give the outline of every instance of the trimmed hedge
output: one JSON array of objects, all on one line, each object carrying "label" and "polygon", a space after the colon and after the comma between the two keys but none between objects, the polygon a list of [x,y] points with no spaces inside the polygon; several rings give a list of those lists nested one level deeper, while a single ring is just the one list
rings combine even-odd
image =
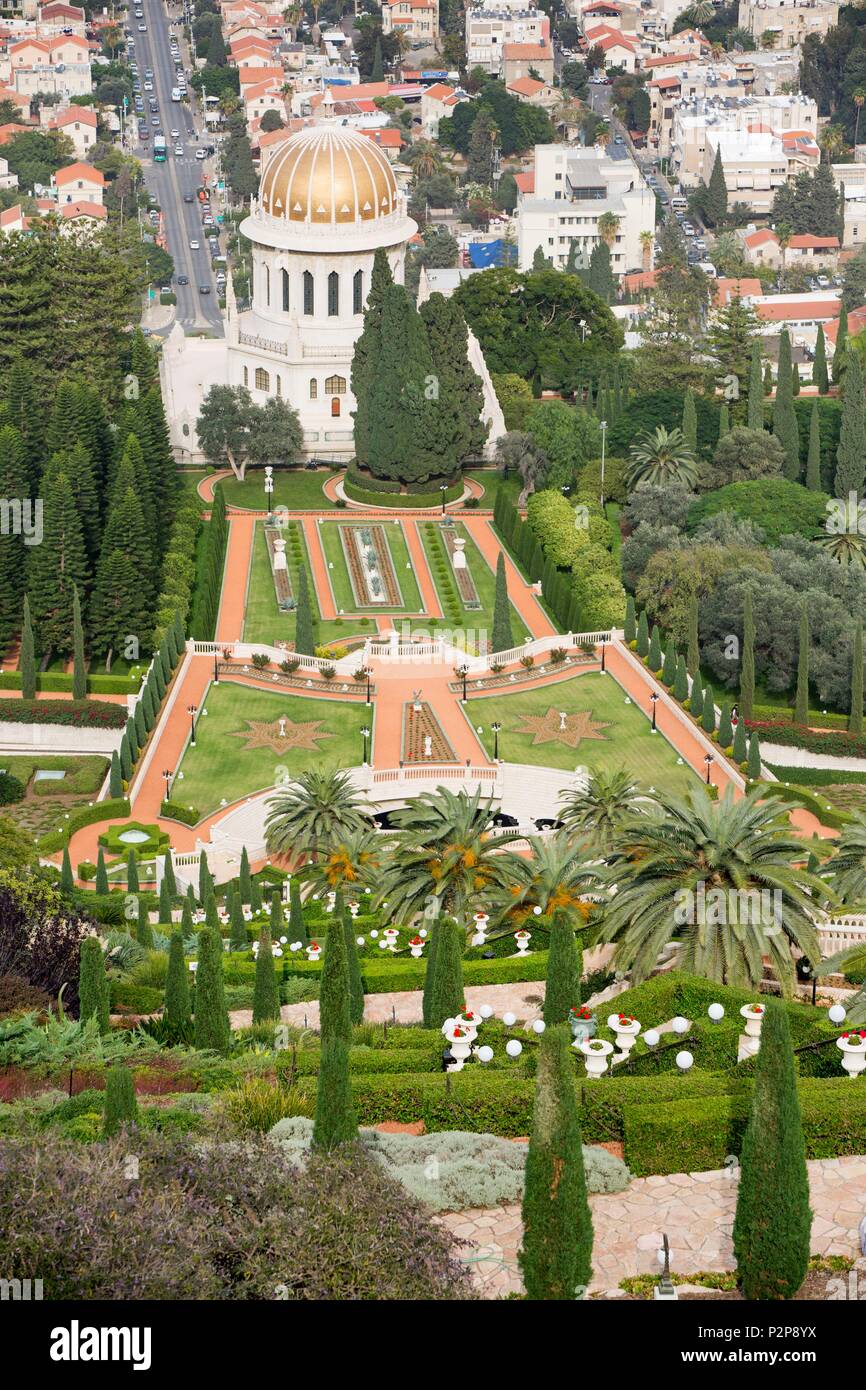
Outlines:
[{"label": "trimmed hedge", "polygon": [[124,729],[129,713],[125,706],[92,700],[80,701],[0,699],[0,721],[23,723],[54,724],[67,726]]},{"label": "trimmed hedge", "polygon": [[[120,694],[124,695],[137,693],[141,685],[141,673],[137,676],[116,676],[96,674],[87,676],[87,691],[95,695]],[[36,675],[36,690],[46,692],[63,692],[72,690],[73,682],[72,675],[60,672],[43,672]],[[21,671],[0,671],[0,689],[21,690]]]},{"label": "trimmed hedge", "polygon": [[193,826],[202,818],[199,809],[183,805],[173,800],[164,800],[160,808],[160,817],[170,819],[186,825]]},{"label": "trimmed hedge", "polygon": [[[358,502],[373,506],[386,506],[390,508],[417,508],[421,509],[441,506],[442,496],[440,492],[431,493],[387,492],[387,496],[383,497],[383,490],[372,490],[368,487],[363,488],[352,482],[347,474],[342,483],[346,497]],[[448,488],[445,494],[446,503],[456,500],[462,495],[464,485],[462,479]]]},{"label": "trimmed hedge", "polygon": [[[540,980],[546,979],[547,951],[538,951],[522,961],[516,957],[486,960],[463,960],[463,976],[465,986]],[[404,958],[379,959],[364,959],[363,975],[366,994],[423,989],[426,964],[423,960],[415,960],[408,955]],[[245,956],[230,954],[224,957],[224,976],[226,984],[248,984],[254,981],[255,963]],[[322,962],[313,963],[291,957],[283,957],[286,975],[317,978],[322,972]]]},{"label": "trimmed hedge", "polygon": [[38,846],[41,852],[50,854],[64,848],[75,833],[86,826],[106,820],[121,819],[130,815],[130,804],[128,798],[114,798],[95,803],[92,807],[84,807],[71,813],[63,828],[48,833],[39,839]]},{"label": "trimmed hedge", "polygon": [[818,732],[787,721],[759,721],[746,719],[746,728],[757,732],[762,745],[766,742],[785,746],[800,747],[814,753],[843,757],[853,757],[866,759],[866,735],[859,735],[841,731]]}]

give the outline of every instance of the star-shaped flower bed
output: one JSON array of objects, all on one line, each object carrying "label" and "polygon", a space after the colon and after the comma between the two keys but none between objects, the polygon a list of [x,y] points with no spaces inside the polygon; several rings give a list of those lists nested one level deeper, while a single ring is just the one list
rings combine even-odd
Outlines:
[{"label": "star-shaped flower bed", "polygon": [[321,720],[299,723],[284,718],[269,722],[248,720],[246,729],[232,732],[231,736],[246,740],[245,749],[252,750],[261,748],[268,749],[279,755],[293,749],[306,749],[319,752],[319,740],[333,738],[333,733],[321,729]]},{"label": "star-shaped flower bed", "polygon": [[556,742],[575,748],[584,740],[607,740],[603,731],[612,725],[594,720],[590,711],[567,712],[564,729],[559,711],[551,706],[544,715],[521,715],[522,724],[514,730],[518,733],[532,734],[532,745]]}]

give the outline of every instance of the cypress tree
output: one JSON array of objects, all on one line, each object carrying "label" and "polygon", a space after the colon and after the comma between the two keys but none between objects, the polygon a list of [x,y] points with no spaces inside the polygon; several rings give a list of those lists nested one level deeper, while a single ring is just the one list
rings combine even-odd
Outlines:
[{"label": "cypress tree", "polygon": [[747,428],[761,431],[764,427],[764,389],[761,364],[761,347],[760,340],[756,339],[753,344],[750,367],[747,408]]},{"label": "cypress tree", "polygon": [[688,697],[689,692],[687,666],[683,656],[680,653],[677,658],[676,671],[673,687],[673,693],[674,697],[678,702],[683,703]]},{"label": "cypress tree", "polygon": [[653,624],[647,662],[650,669],[655,673],[661,670],[663,662],[661,644],[660,632],[657,624]]},{"label": "cypress tree", "polygon": [[523,1237],[519,1261],[527,1297],[532,1300],[575,1301],[590,1283],[593,1234],[586,1187],[573,1064],[567,1028],[561,1025],[546,1030],[540,1041],[531,1136],[528,1147],[522,1213]]},{"label": "cypress tree", "polygon": [[245,845],[242,849],[239,874],[239,894],[241,903],[246,906],[250,905],[251,889],[251,881],[249,860],[247,851]]},{"label": "cypress tree", "polygon": [[700,720],[703,714],[704,698],[702,685],[700,677],[693,677],[689,700],[689,704],[690,712],[696,720]]},{"label": "cypress tree", "polygon": [[704,690],[703,695],[703,704],[701,720],[702,727],[706,733],[711,734],[715,731],[715,716],[714,695],[711,687],[707,686]]},{"label": "cypress tree", "polygon": [[205,852],[202,850],[200,853],[199,866],[199,874],[198,893],[199,901],[204,905],[209,893],[213,891],[213,879],[210,872]]},{"label": "cypress tree", "polygon": [[101,1034],[109,1031],[109,983],[105,968],[102,948],[98,939],[94,936],[87,936],[81,943],[79,969],[79,1017],[82,1022],[95,1017]]},{"label": "cypress tree", "polygon": [[140,750],[140,746],[134,720],[131,716],[127,721],[125,728],[125,735],[128,743],[130,755],[133,762],[137,759]]},{"label": "cypress tree", "polygon": [[183,940],[187,941],[193,936],[193,903],[187,895],[183,900],[181,912],[180,928]]},{"label": "cypress tree", "polygon": [[784,450],[785,458],[783,465],[784,476],[792,481],[798,481],[800,473],[799,436],[793,404],[792,385],[792,364],[790,339],[787,329],[783,329],[780,337],[775,400],[773,406],[773,432]]},{"label": "cypress tree", "polygon": [[308,944],[304,922],[300,886],[298,880],[293,877],[290,882],[289,911],[289,930],[291,943],[300,942],[304,945]]},{"label": "cypress tree", "polygon": [[103,850],[100,846],[98,851],[95,881],[95,891],[97,895],[107,895],[109,892],[109,886]]},{"label": "cypress tree", "polygon": [[431,1024],[430,1002],[432,994],[433,981],[435,974],[435,962],[440,940],[440,930],[444,919],[439,918],[433,925],[429,933],[429,948],[427,952],[425,973],[422,997],[422,1020],[425,1027],[430,1028]]},{"label": "cypress tree", "polygon": [[761,776],[761,756],[758,735],[753,732],[749,741],[749,749],[747,771],[748,777],[753,780],[758,780]]},{"label": "cypress tree", "polygon": [[23,600],[23,622],[20,649],[19,668],[21,675],[22,700],[34,700],[36,696],[36,673],[33,631],[32,627],[29,600],[26,594]]},{"label": "cypress tree", "polygon": [[320,1032],[323,1045],[336,1041],[342,1041],[348,1045],[351,1040],[350,980],[344,928],[341,914],[335,910],[331,915],[327,930],[320,984]]},{"label": "cypress tree", "polygon": [[225,1001],[222,951],[215,938],[214,932],[208,927],[198,933],[198,962],[195,985],[195,1046],[197,1050],[211,1050],[221,1053],[227,1052],[230,1041],[230,1024]]},{"label": "cypress tree", "polygon": [[677,662],[678,654],[673,639],[669,637],[665,652],[662,673],[662,679],[665,685],[671,688],[676,678]]},{"label": "cypress tree", "polygon": [[271,893],[270,906],[270,928],[273,940],[276,943],[284,932],[284,921],[280,889],[274,888]]},{"label": "cypress tree", "polygon": [[689,601],[688,628],[686,663],[688,673],[694,678],[698,677],[700,669],[699,620],[698,599],[696,594],[692,594]]},{"label": "cypress tree", "polygon": [[849,732],[856,734],[862,733],[863,725],[863,694],[864,672],[863,635],[862,620],[858,620],[855,629],[852,654],[850,709],[848,725]]},{"label": "cypress tree", "polygon": [[345,1143],[350,1143],[357,1138],[357,1124],[350,1082],[348,1043],[342,1038],[336,1037],[322,1044],[317,1084],[315,1119],[312,1140],[313,1148],[330,1151]]},{"label": "cypress tree", "polygon": [[748,756],[748,747],[745,724],[745,720],[741,715],[734,731],[732,754],[734,761],[738,764],[742,764],[746,763]]},{"label": "cypress tree", "polygon": [[61,894],[67,898],[71,898],[74,891],[74,880],[68,846],[65,846],[63,852],[59,886]]},{"label": "cypress tree", "polygon": [[744,597],[743,616],[743,639],[740,674],[739,704],[741,719],[751,719],[753,715],[755,680],[754,646],[755,638],[755,628],[753,610],[753,599],[751,589],[747,589]]},{"label": "cypress tree", "polygon": [[215,894],[212,889],[208,894],[204,905],[205,913],[205,926],[211,932],[218,947],[222,952],[222,934]]},{"label": "cypress tree", "polygon": [[160,885],[159,894],[159,921],[162,923],[172,923],[172,901],[167,880],[163,875]]},{"label": "cypress tree", "polygon": [[375,43],[370,79],[371,82],[382,82],[384,79],[384,68],[381,37],[377,36]]},{"label": "cypress tree", "polygon": [[106,1078],[103,1119],[103,1138],[115,1137],[123,1128],[136,1124],[138,1119],[138,1111],[132,1074],[128,1068],[118,1063],[109,1068]]},{"label": "cypress tree", "polygon": [[271,934],[266,926],[262,926],[259,936],[259,948],[256,959],[255,978],[252,1019],[253,1024],[279,1020],[280,1016],[279,996],[273,957]]},{"label": "cypress tree", "polygon": [[262,898],[261,889],[257,878],[254,875],[251,879],[250,898],[250,905],[253,913],[256,914],[260,912],[262,908]]},{"label": "cypress tree", "polygon": [[771,365],[768,360],[764,365],[763,380],[763,392],[765,397],[771,396],[773,388],[773,379]]},{"label": "cypress tree", "polygon": [[[169,948],[163,1014],[164,1021],[171,1030],[178,1030],[188,1024],[191,1016],[188,972],[184,956],[183,937],[183,928],[172,932]],[[189,910],[186,903],[184,911]]]},{"label": "cypress tree", "polygon": [[109,797],[112,799],[120,799],[123,795],[123,779],[120,759],[117,750],[113,750],[111,757],[109,777]]},{"label": "cypress tree", "polygon": [[720,441],[730,430],[730,422],[729,409],[727,403],[723,402],[720,408],[718,437]]},{"label": "cypress tree", "polygon": [[353,920],[347,908],[343,905],[341,913],[344,930],[348,968],[350,1003],[350,1019],[353,1024],[359,1024],[363,1021],[365,998]]},{"label": "cypress tree", "polygon": [[728,194],[720,151],[717,147],[705,198],[705,213],[710,225],[716,227],[724,220],[727,214]]},{"label": "cypress tree", "polygon": [[799,633],[799,643],[794,722],[803,726],[808,725],[809,711],[809,681],[810,635],[808,612],[804,600],[801,610]]},{"label": "cypress tree", "polygon": [[174,872],[172,858],[170,849],[166,849],[163,859],[163,880],[168,884],[168,891],[172,898],[178,896],[177,884]]},{"label": "cypress tree", "polygon": [[299,573],[297,605],[295,615],[296,623],[295,652],[299,654],[313,655],[315,648],[313,633],[312,615],[308,582],[305,565],[301,565]]},{"label": "cypress tree", "polygon": [[370,413],[370,391],[374,365],[381,352],[381,325],[385,292],[394,281],[385,250],[380,248],[375,252],[368,297],[365,305],[363,329],[354,346],[351,370],[351,389],[356,401],[354,417],[354,441],[358,462],[365,465],[369,459]]},{"label": "cypress tree", "polygon": [[781,1002],[767,998],[761,1033],[761,1045],[756,1059],[750,1116],[743,1140],[733,1240],[738,1276],[744,1297],[749,1300],[777,1300],[794,1298],[803,1283],[809,1262],[812,1215],[796,1073],[786,1009]]},{"label": "cypress tree", "polygon": [[85,664],[84,641],[79,594],[76,585],[73,590],[73,681],[72,692],[74,700],[82,701],[87,698],[87,676]]},{"label": "cypress tree", "polygon": [[810,426],[805,485],[810,489],[817,491],[821,489],[821,454],[820,421],[817,399],[813,404],[810,417]]},{"label": "cypress tree", "polygon": [[134,718],[136,733],[138,742],[139,750],[143,750],[147,742],[148,735],[148,731],[145,720],[141,700],[138,700],[135,705]]},{"label": "cypress tree", "polygon": [[492,630],[492,651],[496,653],[510,650],[514,645],[514,641],[511,620],[510,603],[507,587],[506,569],[504,553],[500,550],[497,558],[495,588],[495,595]]},{"label": "cypress tree", "polygon": [[848,316],[844,298],[841,304],[831,371],[833,384],[841,384],[848,366],[847,358],[848,354]]},{"label": "cypress tree", "polygon": [[859,357],[856,352],[851,352],[842,390],[843,397],[840,430],[836,459],[837,464],[834,483],[836,496],[847,503],[849,493],[854,492],[859,498],[863,490],[864,480],[864,462],[866,458],[866,431],[864,427],[864,403],[863,380]]},{"label": "cypress tree", "polygon": [[229,942],[231,951],[246,951],[250,945],[240,896],[237,892],[233,896],[231,904]]},{"label": "cypress tree", "polygon": [[792,361],[792,375],[791,384],[792,396],[796,396],[800,394],[801,386],[801,381],[799,369],[796,363]]},{"label": "cypress tree", "polygon": [[[153,948],[153,935],[149,917],[149,912],[145,904],[143,897],[139,897],[137,908],[137,917],[136,940],[142,947],[149,950]],[[171,920],[162,918],[162,912],[160,911],[160,921]]]},{"label": "cypress tree", "polygon": [[819,325],[816,340],[815,353],[812,370],[812,381],[817,387],[820,395],[826,395],[829,388],[829,378],[826,354],[826,346],[823,325]]},{"label": "cypress tree", "polygon": [[557,909],[551,921],[543,1016],[544,1023],[549,1028],[557,1024],[569,1022],[570,1010],[581,1003],[581,980],[582,970],[581,953],[576,941],[573,924],[568,914],[562,909]]},{"label": "cypress tree", "polygon": [[693,454],[697,451],[697,421],[696,410],[693,392],[690,387],[685,394],[681,428],[684,441]]},{"label": "cypress tree", "polygon": [[124,732],[119,746],[118,755],[122,780],[127,782],[131,779],[133,761],[131,753],[128,735]]},{"label": "cypress tree", "polygon": [[731,716],[731,708],[729,702],[725,701],[721,707],[720,712],[718,732],[718,741],[721,748],[726,749],[732,746],[733,740],[733,730]]},{"label": "cypress tree", "polygon": [[128,893],[139,893],[139,880],[137,859],[134,849],[129,849],[127,856],[126,878],[127,890]]},{"label": "cypress tree", "polygon": [[464,991],[462,967],[462,958],[465,941],[463,929],[453,920],[447,919],[439,925],[440,937],[435,958],[435,972],[431,985],[429,1003],[430,1027],[440,1028],[447,1018],[456,1016],[464,1008]]},{"label": "cypress tree", "polygon": [[637,629],[636,624],[635,605],[633,596],[629,595],[627,599],[624,626],[624,639],[627,645],[636,641]]},{"label": "cypress tree", "polygon": [[642,610],[639,617],[637,630],[636,649],[637,655],[644,659],[649,655],[649,632],[646,611]]}]

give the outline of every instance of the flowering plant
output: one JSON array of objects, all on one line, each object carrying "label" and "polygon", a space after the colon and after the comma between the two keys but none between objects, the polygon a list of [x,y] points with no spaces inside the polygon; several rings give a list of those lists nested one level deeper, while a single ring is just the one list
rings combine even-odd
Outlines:
[{"label": "flowering plant", "polygon": [[466,1036],[467,1030],[463,1029],[456,1025],[452,1031],[452,1034],[455,1039],[460,1038]]},{"label": "flowering plant", "polygon": [[417,935],[410,939],[410,946],[419,946],[424,944],[423,938]]},{"label": "flowering plant", "polygon": [[750,1006],[750,1011],[757,1014],[762,1014],[764,1011],[764,1007],[759,1004],[754,1004]]},{"label": "flowering plant", "polygon": [[635,1022],[634,1017],[621,1013],[618,1016],[618,1021],[621,1026],[629,1026]]},{"label": "flowering plant", "polygon": [[573,1006],[570,1010],[571,1015],[578,1019],[585,1020],[590,1020],[592,1016],[591,1011],[584,1005],[579,1006]]},{"label": "flowering plant", "polygon": [[846,1032],[842,1034],[842,1038],[850,1041],[855,1046],[861,1046],[866,1045],[866,1030],[860,1029],[853,1032]]},{"label": "flowering plant", "polygon": [[531,935],[526,929],[522,929],[515,932],[515,937],[520,938],[527,938]]}]

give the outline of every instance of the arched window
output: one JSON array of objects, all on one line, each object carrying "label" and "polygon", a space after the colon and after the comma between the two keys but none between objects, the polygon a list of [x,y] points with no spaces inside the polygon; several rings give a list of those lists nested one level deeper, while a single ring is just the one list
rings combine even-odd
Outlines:
[{"label": "arched window", "polygon": [[317,380],[314,378],[310,379],[309,388],[309,396],[311,400],[317,399]]},{"label": "arched window", "polygon": [[288,271],[284,269],[281,272],[282,296],[282,306],[283,312],[289,312],[289,278]]},{"label": "arched window", "polygon": [[339,396],[334,396],[331,401],[331,417],[339,417],[341,412],[341,404]]},{"label": "arched window", "polygon": [[325,391],[326,395],[333,395],[344,394],[346,391],[346,379],[338,375],[334,375],[327,378],[325,384]]},{"label": "arched window", "polygon": [[270,380],[269,373],[264,369],[260,367],[255,369],[255,389],[266,392],[270,391]]},{"label": "arched window", "polygon": [[304,315],[313,315],[315,311],[314,279],[312,273],[308,271],[304,271],[303,276],[303,289]]},{"label": "arched window", "polygon": [[353,278],[353,313],[357,315],[362,314],[364,309],[363,288],[363,271],[358,269]]},{"label": "arched window", "polygon": [[337,272],[331,272],[328,277],[328,316],[339,316],[339,276]]},{"label": "arched window", "polygon": [[270,307],[270,269],[266,264],[265,269],[265,296],[266,306]]},{"label": "arched window", "polygon": [[278,374],[276,377],[276,393],[277,397],[282,397],[282,385],[281,378]]},{"label": "arched window", "polygon": [[249,382],[249,376],[248,367],[245,365],[243,368],[243,385],[248,388]]}]

